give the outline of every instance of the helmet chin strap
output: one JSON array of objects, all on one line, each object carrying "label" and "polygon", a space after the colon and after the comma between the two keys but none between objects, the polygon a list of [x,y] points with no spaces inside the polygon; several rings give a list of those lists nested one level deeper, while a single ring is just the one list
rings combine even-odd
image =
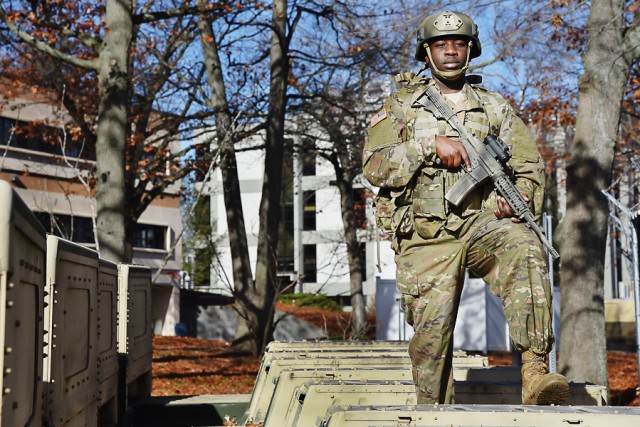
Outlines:
[{"label": "helmet chin strap", "polygon": [[473,42],[470,40],[468,43],[468,50],[466,60],[464,67],[456,70],[450,71],[442,71],[438,69],[435,65],[431,55],[430,49],[427,42],[425,44],[425,49],[427,53],[429,60],[429,64],[432,74],[438,77],[448,81],[453,81],[458,79],[468,68],[470,59],[470,55]]}]

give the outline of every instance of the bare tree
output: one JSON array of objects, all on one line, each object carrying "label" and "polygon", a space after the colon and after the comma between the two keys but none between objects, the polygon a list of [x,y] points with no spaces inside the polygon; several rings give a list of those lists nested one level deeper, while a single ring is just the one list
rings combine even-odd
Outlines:
[{"label": "bare tree", "polygon": [[624,0],[593,0],[590,4],[588,21],[586,26],[587,44],[582,59],[584,70],[578,85],[578,110],[570,163],[567,169],[567,212],[564,221],[565,243],[562,247],[561,285],[562,309],[561,371],[570,380],[607,385],[606,348],[604,321],[604,258],[607,231],[608,205],[600,190],[610,186],[616,144],[620,121],[621,106],[630,71],[640,56],[640,15],[629,11]]},{"label": "bare tree", "polygon": [[[334,21],[323,17],[309,24],[320,35],[305,45],[305,49],[291,52],[298,66],[293,71],[298,95],[294,97],[297,114],[294,121],[298,126],[299,139],[298,150],[299,156],[318,155],[332,165],[335,172],[335,180],[340,196],[340,204],[343,227],[342,241],[346,246],[350,286],[350,297],[352,309],[351,336],[358,338],[366,336],[368,325],[363,289],[366,273],[361,266],[362,248],[358,231],[362,228],[357,219],[354,196],[358,178],[361,174],[362,155],[367,119],[381,101],[381,91],[372,90],[376,85],[370,84],[393,71],[387,60],[399,56],[395,46],[403,46],[392,38],[378,37],[379,31],[374,22],[378,20],[390,24],[395,23],[396,14],[383,16],[372,14],[365,16],[362,12],[363,5],[351,3],[347,7],[338,1],[333,7]],[[320,28],[331,28],[332,31],[324,31]]]},{"label": "bare tree", "polygon": [[[252,307],[250,290],[254,283],[250,263],[244,218],[234,144],[239,136],[234,129],[234,123],[228,102],[222,64],[219,53],[218,42],[212,28],[210,17],[200,13],[198,17],[198,25],[207,75],[208,85],[211,91],[210,100],[211,107],[214,112],[218,154],[218,163],[221,171],[224,190],[224,201],[227,213],[226,217],[232,262],[233,284],[232,291],[239,307],[240,316],[247,320],[244,324],[250,324],[248,313]],[[256,338],[255,346],[252,350],[257,353],[261,350]],[[242,332],[247,332],[252,328],[244,329],[241,321],[239,327]],[[199,0],[199,4],[204,4],[204,0]]]}]

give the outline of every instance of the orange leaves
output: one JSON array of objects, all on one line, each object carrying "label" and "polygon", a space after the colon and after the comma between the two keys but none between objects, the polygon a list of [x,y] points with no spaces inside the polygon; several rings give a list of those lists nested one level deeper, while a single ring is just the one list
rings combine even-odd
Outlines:
[{"label": "orange leaves", "polygon": [[81,128],[78,126],[74,126],[67,130],[69,136],[71,136],[72,140],[77,141],[81,139],[83,135],[82,132]]},{"label": "orange leaves", "polygon": [[557,7],[568,7],[575,1],[569,0],[552,0],[552,6]]},{"label": "orange leaves", "polygon": [[6,12],[6,20],[10,22],[15,22],[19,19],[20,15],[20,12],[16,12],[14,11],[12,12]]},{"label": "orange leaves", "polygon": [[557,29],[563,26],[564,22],[562,18],[559,14],[555,13],[557,14],[553,14],[551,18],[551,25],[555,28]]},{"label": "orange leaves", "polygon": [[363,51],[364,49],[364,45],[353,45],[355,46],[350,46],[347,52],[350,55],[357,54]]}]

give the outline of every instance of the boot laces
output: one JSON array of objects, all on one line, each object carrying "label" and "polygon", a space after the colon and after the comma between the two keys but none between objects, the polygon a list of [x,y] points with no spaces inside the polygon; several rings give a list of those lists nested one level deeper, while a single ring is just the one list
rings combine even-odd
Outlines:
[{"label": "boot laces", "polygon": [[548,370],[545,363],[540,361],[533,361],[529,367],[528,368],[528,369],[531,374],[544,375],[548,373]]}]

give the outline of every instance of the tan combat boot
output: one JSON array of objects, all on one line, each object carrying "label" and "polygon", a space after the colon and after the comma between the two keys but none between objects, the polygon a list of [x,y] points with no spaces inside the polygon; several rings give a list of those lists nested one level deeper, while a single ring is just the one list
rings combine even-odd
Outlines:
[{"label": "tan combat boot", "polygon": [[522,403],[526,405],[558,405],[565,401],[569,396],[569,385],[565,377],[556,373],[549,373],[544,357],[535,354],[532,350],[528,350],[522,353]]}]

